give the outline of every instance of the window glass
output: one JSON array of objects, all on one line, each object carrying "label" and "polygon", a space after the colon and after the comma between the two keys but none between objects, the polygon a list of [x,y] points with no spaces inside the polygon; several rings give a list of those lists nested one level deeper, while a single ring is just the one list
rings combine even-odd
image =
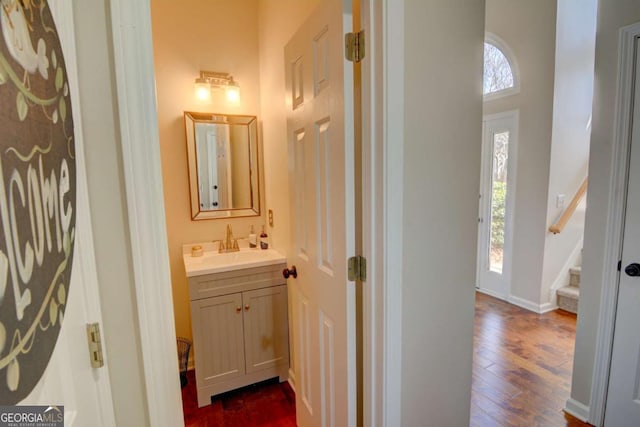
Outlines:
[{"label": "window glass", "polygon": [[494,45],[489,43],[484,43],[484,64],[483,87],[483,93],[486,94],[497,92],[514,87],[514,75],[510,63],[502,51]]}]

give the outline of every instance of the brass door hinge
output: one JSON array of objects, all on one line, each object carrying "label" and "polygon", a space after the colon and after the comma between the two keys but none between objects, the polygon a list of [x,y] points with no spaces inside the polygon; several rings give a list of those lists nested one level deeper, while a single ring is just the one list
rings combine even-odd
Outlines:
[{"label": "brass door hinge", "polygon": [[356,256],[348,258],[348,280],[353,281],[366,281],[366,259],[362,256]]},{"label": "brass door hinge", "polygon": [[90,356],[90,362],[92,368],[99,368],[104,366],[103,353],[101,340],[99,323],[93,323],[91,324],[87,324],[86,328],[87,332],[88,345]]},{"label": "brass door hinge", "polygon": [[345,33],[345,53],[346,59],[352,62],[356,63],[360,62],[364,59],[365,55],[365,36],[364,29],[356,33]]}]

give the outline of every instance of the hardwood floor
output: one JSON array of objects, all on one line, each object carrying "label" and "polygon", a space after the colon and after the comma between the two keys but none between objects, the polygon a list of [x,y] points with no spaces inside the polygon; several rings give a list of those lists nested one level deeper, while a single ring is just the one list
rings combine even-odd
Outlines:
[{"label": "hardwood floor", "polygon": [[197,398],[194,371],[188,371],[188,383],[182,390],[183,409],[186,427],[295,427],[295,395],[287,382],[279,383],[275,380],[263,382],[214,397],[212,404],[201,408],[197,408]]},{"label": "hardwood floor", "polygon": [[546,427],[567,426],[589,426],[562,411],[570,392],[576,323],[576,315],[559,310],[540,315],[477,292],[474,332],[474,352],[470,426],[474,427],[497,426],[542,426]]},{"label": "hardwood floor", "polygon": [[[588,425],[562,412],[570,391],[576,322],[576,315],[560,311],[539,315],[477,292],[476,301],[472,394],[470,427],[502,427],[506,426],[529,427],[580,427]],[[183,406],[186,427],[205,426],[250,426],[295,427],[295,396],[287,383],[267,382],[228,393],[215,398],[212,404],[203,408],[197,408],[194,372],[189,371],[187,386],[182,390]]]}]

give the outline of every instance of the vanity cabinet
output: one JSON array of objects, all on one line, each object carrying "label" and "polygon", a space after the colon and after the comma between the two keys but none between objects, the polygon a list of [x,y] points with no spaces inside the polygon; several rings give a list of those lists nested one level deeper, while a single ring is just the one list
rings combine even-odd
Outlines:
[{"label": "vanity cabinet", "polygon": [[196,380],[199,407],[210,404],[210,396],[278,376],[281,382],[287,379],[289,364],[287,287],[281,273],[286,264],[272,265],[197,276],[189,278]]}]

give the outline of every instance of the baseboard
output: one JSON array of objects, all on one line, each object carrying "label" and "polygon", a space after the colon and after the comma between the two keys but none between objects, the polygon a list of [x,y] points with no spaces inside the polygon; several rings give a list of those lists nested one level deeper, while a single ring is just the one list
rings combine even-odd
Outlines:
[{"label": "baseboard", "polygon": [[549,302],[542,304],[537,304],[525,299],[511,295],[506,296],[497,292],[490,290],[482,288],[476,287],[476,291],[490,296],[507,302],[520,307],[539,314],[543,314],[554,310],[558,307],[556,304]]},{"label": "baseboard", "polygon": [[508,297],[507,295],[503,294],[490,290],[484,288],[476,287],[476,291],[490,296],[501,300],[508,301]]},{"label": "baseboard", "polygon": [[511,295],[508,296],[507,302],[536,313],[541,314],[545,313],[553,309],[550,303],[541,304],[537,304],[528,300],[518,297]]},{"label": "baseboard", "polygon": [[565,412],[586,423],[588,423],[589,419],[590,408],[587,406],[571,398],[567,400],[564,410]]},{"label": "baseboard", "polygon": [[543,304],[539,305],[540,309],[539,314],[543,314],[554,310],[558,308],[557,304],[556,303],[548,302]]}]

